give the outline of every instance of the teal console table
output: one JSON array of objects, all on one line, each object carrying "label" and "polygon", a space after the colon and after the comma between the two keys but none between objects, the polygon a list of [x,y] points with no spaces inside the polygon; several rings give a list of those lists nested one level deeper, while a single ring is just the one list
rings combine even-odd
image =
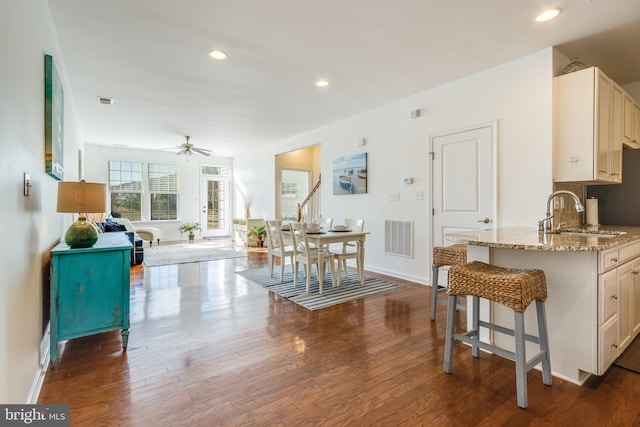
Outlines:
[{"label": "teal console table", "polygon": [[129,328],[130,286],[130,252],[132,245],[124,232],[101,233],[96,244],[90,248],[72,249],[62,242],[51,251],[50,321],[50,358],[52,366],[56,366],[58,354],[58,342],[121,328],[123,352],[127,349]]}]

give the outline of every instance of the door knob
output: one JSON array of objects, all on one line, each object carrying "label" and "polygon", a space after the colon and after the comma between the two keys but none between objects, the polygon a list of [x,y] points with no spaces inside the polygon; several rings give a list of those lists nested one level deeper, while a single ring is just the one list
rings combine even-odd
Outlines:
[{"label": "door knob", "polygon": [[490,219],[489,218],[485,218],[481,220],[476,221],[479,222],[481,222],[486,224],[490,223]]}]

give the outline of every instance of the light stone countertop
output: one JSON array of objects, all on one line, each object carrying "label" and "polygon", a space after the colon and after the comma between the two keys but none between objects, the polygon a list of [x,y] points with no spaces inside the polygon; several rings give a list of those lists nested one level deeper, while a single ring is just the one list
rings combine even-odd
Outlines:
[{"label": "light stone countertop", "polygon": [[[640,239],[640,227],[618,226],[586,226],[581,229],[567,228],[563,232],[587,231],[592,234],[585,236],[581,236],[562,234],[547,234],[537,231],[536,227],[505,227],[493,229],[488,229],[449,233],[445,234],[445,239],[452,242],[494,248],[499,248],[544,251],[597,251],[611,248]],[[598,235],[612,232],[621,233],[613,237],[603,237]]]}]

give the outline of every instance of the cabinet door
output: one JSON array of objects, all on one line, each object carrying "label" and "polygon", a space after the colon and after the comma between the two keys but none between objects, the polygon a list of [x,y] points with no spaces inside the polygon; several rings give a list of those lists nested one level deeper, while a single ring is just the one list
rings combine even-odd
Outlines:
[{"label": "cabinet door", "polygon": [[611,82],[605,74],[598,72],[596,76],[596,127],[595,131],[596,139],[596,151],[597,155],[596,159],[597,175],[597,179],[608,181],[610,178],[610,145],[611,129],[610,124],[611,114],[611,102],[610,98],[611,90]]},{"label": "cabinet door", "polygon": [[610,125],[611,127],[609,141],[609,178],[611,182],[622,183],[622,165],[623,131],[623,110],[624,92],[615,82],[611,81],[611,93],[610,97],[611,103],[611,112]]},{"label": "cabinet door", "polygon": [[631,97],[627,94],[624,95],[623,116],[623,136],[625,145],[630,145],[634,137],[634,122],[633,124],[634,116],[634,103]]},{"label": "cabinet door", "polygon": [[632,143],[634,148],[640,148],[640,104],[634,104],[634,112],[633,116],[634,118],[633,122],[634,124],[633,139]]},{"label": "cabinet door", "polygon": [[631,293],[633,298],[632,311],[632,333],[634,337],[640,333],[640,265],[640,259],[633,261],[631,274],[632,280],[632,288]]},{"label": "cabinet door", "polygon": [[618,308],[618,269],[614,269],[598,276],[598,289],[599,309],[598,324],[602,325],[615,315],[617,314]]},{"label": "cabinet door", "polygon": [[618,311],[619,333],[619,351],[622,352],[632,342],[632,310],[633,302],[632,298],[633,272],[633,263],[631,262],[625,264],[618,269]]},{"label": "cabinet door", "polygon": [[601,375],[609,368],[619,355],[618,342],[618,320],[616,316],[599,328],[599,342],[600,346],[599,351],[599,359],[598,374]]}]

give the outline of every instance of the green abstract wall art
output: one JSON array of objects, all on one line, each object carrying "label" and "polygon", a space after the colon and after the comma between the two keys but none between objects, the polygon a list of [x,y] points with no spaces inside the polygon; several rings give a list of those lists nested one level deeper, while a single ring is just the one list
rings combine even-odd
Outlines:
[{"label": "green abstract wall art", "polygon": [[64,175],[63,162],[64,138],[64,93],[52,56],[45,54],[45,165],[46,173],[58,180],[63,180]]}]

